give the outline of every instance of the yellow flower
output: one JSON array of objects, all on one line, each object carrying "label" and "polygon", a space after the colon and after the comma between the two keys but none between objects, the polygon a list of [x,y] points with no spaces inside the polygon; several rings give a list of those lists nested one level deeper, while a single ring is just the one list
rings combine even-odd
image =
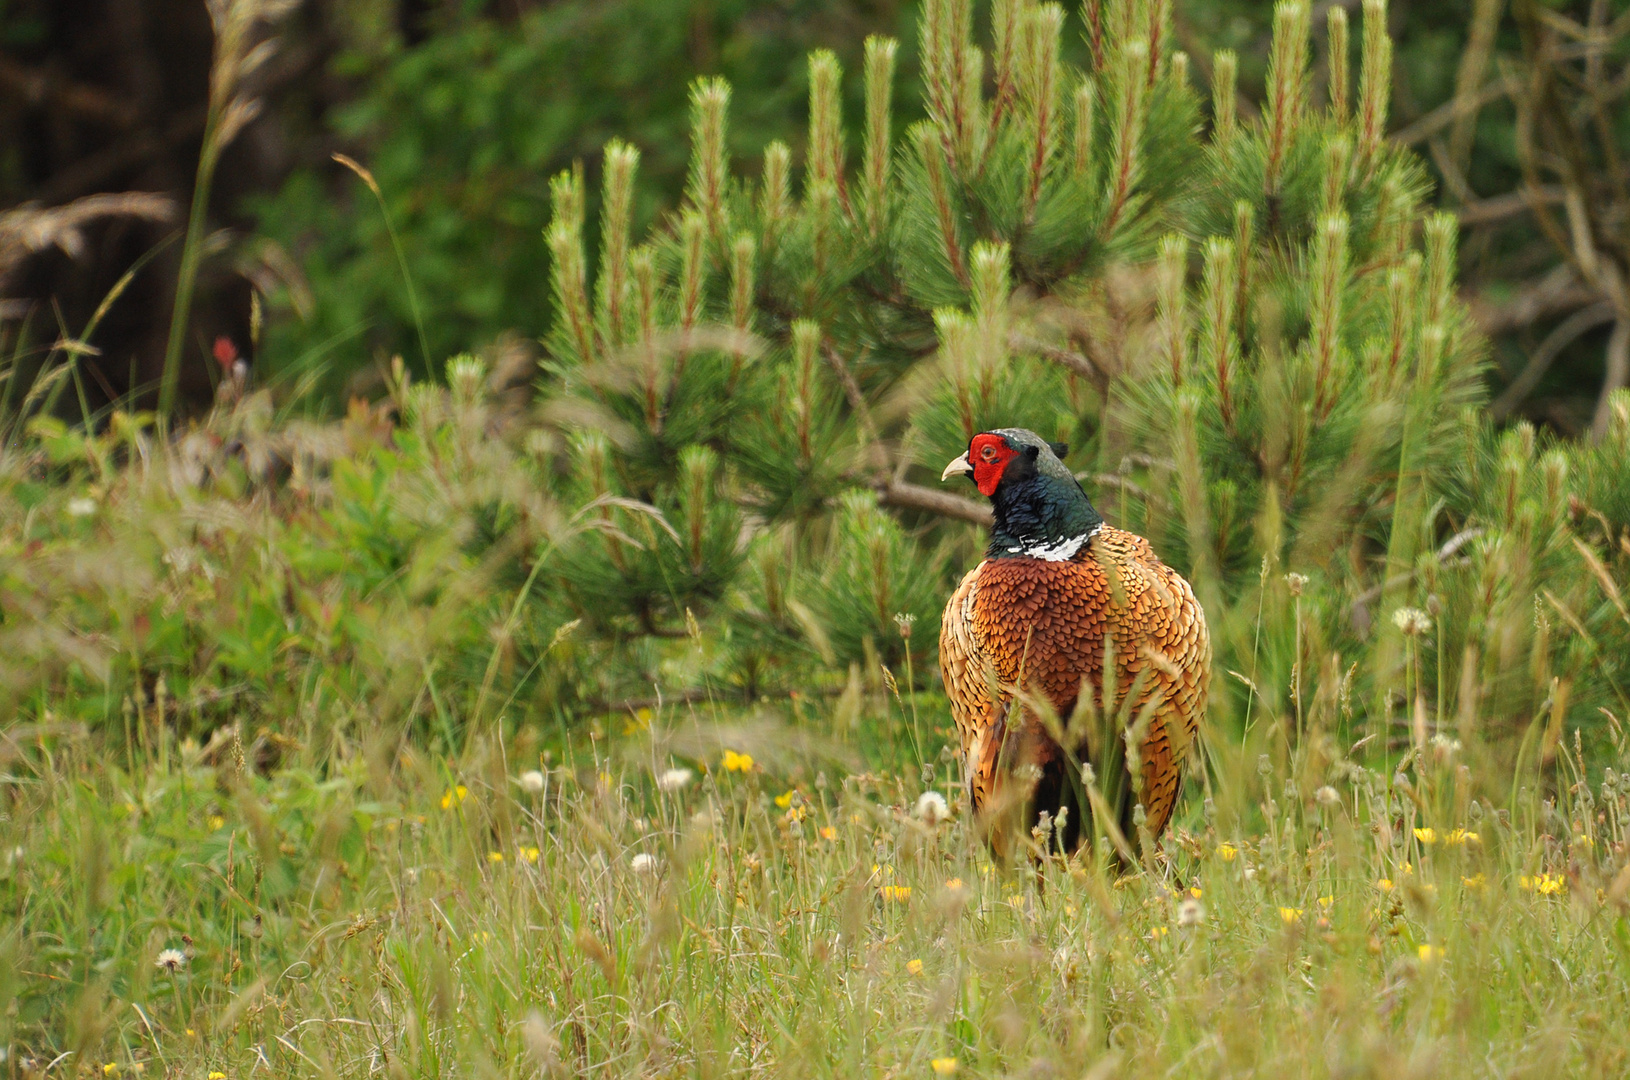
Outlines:
[{"label": "yellow flower", "polygon": [[1317,901],[1321,908],[1328,909],[1333,905],[1334,896],[1332,895],[1318,897]]},{"label": "yellow flower", "polygon": [[101,1070],[104,1076],[111,1077],[118,1077],[121,1071],[120,1067],[117,1063],[109,1062],[104,1065]]},{"label": "yellow flower", "polygon": [[956,1074],[958,1067],[958,1059],[954,1057],[940,1057],[932,1059],[930,1063],[933,1073],[937,1076],[950,1076]]},{"label": "yellow flower", "polygon": [[1424,844],[1430,845],[1435,843],[1437,839],[1435,830],[1429,827],[1423,828],[1415,828],[1413,831],[1415,838]]},{"label": "yellow flower", "polygon": [[1457,846],[1465,844],[1476,844],[1480,842],[1480,837],[1478,833],[1461,828],[1456,828],[1448,833],[1445,837],[1445,844],[1452,846]]},{"label": "yellow flower", "polygon": [[224,1072],[211,1070],[208,1074],[208,1080],[226,1080],[226,1075]]},{"label": "yellow flower", "polygon": [[489,863],[496,864],[504,862],[505,858],[502,852],[496,851],[489,851],[487,855],[487,860]]},{"label": "yellow flower", "polygon": [[1303,913],[1303,909],[1287,907],[1279,907],[1278,912],[1283,922],[1288,925],[1298,923]]},{"label": "yellow flower", "polygon": [[225,824],[225,817],[218,815],[212,815],[207,818],[206,824],[211,831],[215,831],[221,829]]},{"label": "yellow flower", "polygon": [[1150,936],[1150,941],[1157,941],[1162,937],[1166,936],[1169,932],[1169,927],[1163,926],[1158,926],[1151,929]]},{"label": "yellow flower", "polygon": [[1592,848],[1594,844],[1593,840],[1589,837],[1582,833],[1573,834],[1572,843],[1577,846],[1582,846],[1588,848]]},{"label": "yellow flower", "polygon": [[1394,888],[1394,884],[1392,880],[1388,878],[1379,878],[1376,883],[1377,888],[1383,892],[1391,892]]},{"label": "yellow flower", "polygon": [[1444,948],[1428,944],[1421,944],[1417,949],[1419,960],[1424,964],[1430,964],[1442,959],[1444,955]]},{"label": "yellow flower", "polygon": [[964,882],[958,877],[949,878],[945,883],[945,888],[950,891],[956,892],[964,889]]},{"label": "yellow flower", "polygon": [[1480,872],[1473,876],[1462,878],[1463,886],[1469,889],[1483,889],[1486,885],[1486,878],[1484,874]]},{"label": "yellow flower", "polygon": [[1530,877],[1524,876],[1519,878],[1519,886],[1524,889],[1534,891],[1542,895],[1556,895],[1566,890],[1566,880],[1559,874],[1542,873],[1536,877]]},{"label": "yellow flower", "polygon": [[196,1034],[195,1030],[191,1028],[187,1028],[185,1031],[185,1035],[189,1038],[195,1038]]},{"label": "yellow flower", "polygon": [[881,887],[879,891],[881,898],[888,901],[904,903],[909,900],[913,889],[909,886],[893,885],[886,885]]},{"label": "yellow flower", "polygon": [[924,966],[922,959],[914,959],[907,962],[906,967],[907,973],[914,976],[922,974]]},{"label": "yellow flower", "polygon": [[780,808],[785,809],[789,807],[795,794],[795,789],[787,791],[781,795],[775,797],[774,802]]},{"label": "yellow flower", "polygon": [[540,850],[536,847],[523,846],[519,848],[518,853],[521,859],[530,864],[537,864],[540,857]]},{"label": "yellow flower", "polygon": [[835,840],[836,833],[834,827],[829,826],[820,828],[819,833],[820,837],[824,840],[831,841]]},{"label": "yellow flower", "polygon": [[1224,842],[1218,845],[1216,850],[1218,855],[1226,862],[1231,862],[1237,857],[1239,849],[1236,845]]},{"label": "yellow flower", "polygon": [[1203,891],[1200,887],[1196,886],[1188,890],[1191,897],[1198,899],[1202,897]]},{"label": "yellow flower", "polygon": [[440,803],[442,810],[447,810],[458,804],[463,803],[467,798],[469,789],[464,785],[460,784],[448,790],[441,799]]},{"label": "yellow flower", "polygon": [[725,771],[746,773],[751,771],[754,766],[754,761],[751,755],[740,753],[727,749],[724,753],[722,766]]}]

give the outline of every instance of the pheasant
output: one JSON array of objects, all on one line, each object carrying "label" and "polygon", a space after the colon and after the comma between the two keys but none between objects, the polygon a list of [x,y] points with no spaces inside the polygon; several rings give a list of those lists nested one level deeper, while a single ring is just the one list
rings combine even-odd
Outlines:
[{"label": "pheasant", "polygon": [[[1019,428],[981,432],[944,471],[941,482],[966,474],[993,505],[994,523],[985,559],[965,576],[944,609],[939,660],[960,740],[972,808],[991,824],[993,846],[1005,848],[1004,832],[995,820],[1019,810],[1035,825],[1046,811],[1063,830],[1054,838],[1069,851],[1083,834],[1087,808],[1076,806],[1082,787],[1070,773],[1088,759],[1089,739],[1072,720],[1082,690],[1091,693],[1090,706],[1119,733],[1140,732],[1124,759],[1128,776],[1104,777],[1104,788],[1132,791],[1124,806],[1141,805],[1148,836],[1160,835],[1179,797],[1183,762],[1205,706],[1210,674],[1210,642],[1204,614],[1187,580],[1158,560],[1146,539],[1107,525],[1061,458],[1067,448]],[[1103,701],[1106,636],[1113,661],[1112,701]],[[1125,837],[1133,837],[1134,811],[1124,809],[1118,824]],[[1053,723],[1030,705],[1044,699],[1057,716]]]}]

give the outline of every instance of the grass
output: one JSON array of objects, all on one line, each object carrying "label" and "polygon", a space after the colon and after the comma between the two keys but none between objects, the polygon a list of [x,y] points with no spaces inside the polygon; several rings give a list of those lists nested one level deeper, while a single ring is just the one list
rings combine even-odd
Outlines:
[{"label": "grass", "polygon": [[[1548,569],[1484,630],[1488,650],[1444,671],[1451,610],[1381,609],[1402,656],[1307,644],[1359,601],[1341,585],[1261,572],[1261,587],[1210,613],[1242,647],[1223,655],[1198,767],[1161,850],[1125,868],[1106,849],[1063,857],[1037,835],[1033,856],[998,866],[962,804],[945,702],[922,677],[934,636],[900,620],[901,662],[844,665],[790,652],[748,701],[730,659],[788,649],[706,610],[679,637],[623,641],[571,608],[556,550],[600,538],[604,518],[549,491],[550,456],[482,403],[480,366],[456,361],[447,388],[408,386],[336,423],[276,422],[262,393],[220,410],[168,448],[149,437],[151,419],[117,414],[93,433],[36,417],[18,451],[0,460],[0,699],[13,719],[0,736],[0,1042],[13,1075],[317,1076],[1170,1075],[1426,1076],[1551,1074],[1621,1076],[1630,1057],[1630,749],[1616,707],[1579,704],[1613,699],[1609,647],[1623,614],[1619,556],[1574,544],[1590,571],[1570,586]],[[586,697],[639,679],[667,697],[611,709]],[[1553,673],[1566,625],[1583,647],[1578,680]],[[1469,570],[1493,592],[1504,547],[1488,544]],[[1535,708],[1493,711],[1501,686],[1520,682]],[[943,793],[953,815],[933,824],[916,809],[925,790]]]},{"label": "grass", "polygon": [[[875,741],[867,764],[847,738],[802,743],[768,722],[669,708],[626,733],[545,745],[537,729],[474,732],[457,756],[432,754],[381,731],[315,747],[287,738],[245,746],[230,729],[205,746],[157,734],[133,757],[84,732],[14,729],[9,736],[1,886],[10,925],[4,939],[5,1040],[15,1075],[555,1076],[1297,1075],[1301,1076],[1622,1075],[1630,1050],[1630,938],[1624,780],[1569,787],[1555,804],[1521,797],[1510,810],[1467,799],[1474,780],[1454,745],[1440,740],[1401,784],[1321,746],[1317,788],[1305,757],[1290,772],[1239,754],[1190,793],[1160,855],[1124,874],[1093,852],[995,866],[960,806],[949,752],[915,761],[905,719],[872,694],[860,719]],[[956,814],[937,826],[913,813],[923,790],[946,792]],[[922,721],[947,736],[942,701],[922,698]]]}]

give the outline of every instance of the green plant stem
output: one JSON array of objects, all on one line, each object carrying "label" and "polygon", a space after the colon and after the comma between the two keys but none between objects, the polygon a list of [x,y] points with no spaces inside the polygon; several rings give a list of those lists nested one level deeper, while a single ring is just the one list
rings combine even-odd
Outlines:
[{"label": "green plant stem", "polygon": [[192,200],[182,253],[161,382],[158,412],[161,424],[167,422],[174,408],[179,381],[181,362],[203,248],[208,202],[219,154],[218,137],[221,106],[219,102],[211,102],[198,163]]}]

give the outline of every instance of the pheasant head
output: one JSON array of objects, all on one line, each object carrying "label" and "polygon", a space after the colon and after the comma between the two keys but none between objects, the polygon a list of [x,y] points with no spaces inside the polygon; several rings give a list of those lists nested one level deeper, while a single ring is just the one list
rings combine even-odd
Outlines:
[{"label": "pheasant head", "polygon": [[942,482],[958,475],[967,475],[992,503],[994,519],[987,559],[1023,557],[1060,561],[1072,559],[1104,522],[1075,477],[1060,459],[1067,449],[1066,445],[1048,442],[1027,429],[1007,428],[976,434],[966,452],[951,462],[942,473]]}]

